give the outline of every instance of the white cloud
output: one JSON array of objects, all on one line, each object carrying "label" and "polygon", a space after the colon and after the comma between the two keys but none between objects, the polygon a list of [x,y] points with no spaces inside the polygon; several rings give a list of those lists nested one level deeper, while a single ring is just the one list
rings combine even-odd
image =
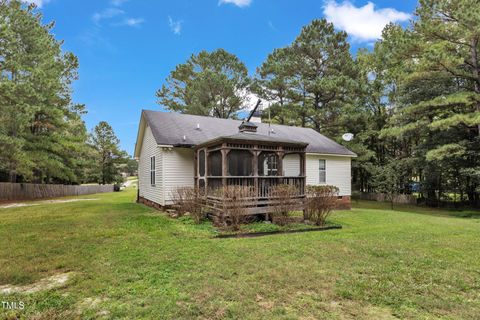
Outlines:
[{"label": "white cloud", "polygon": [[372,2],[368,2],[364,7],[355,7],[349,0],[339,4],[335,1],[326,1],[323,13],[328,21],[333,23],[335,27],[344,30],[356,40],[361,41],[370,41],[379,39],[385,25],[391,22],[400,22],[408,20],[412,15],[390,8],[379,9],[375,10],[375,6]]},{"label": "white cloud", "polygon": [[239,7],[245,7],[250,5],[252,1],[253,0],[219,0],[219,5],[224,4],[233,4]]},{"label": "white cloud", "polygon": [[120,9],[116,8],[108,8],[100,12],[97,12],[93,14],[92,19],[96,24],[98,24],[104,19],[108,19],[124,14],[124,11]]},{"label": "white cloud", "polygon": [[28,3],[33,3],[39,8],[40,8],[45,4],[49,2],[51,0],[23,0],[23,2]]},{"label": "white cloud", "polygon": [[142,18],[128,18],[124,20],[123,25],[125,25],[133,27],[139,26],[141,24],[145,22],[146,21]]},{"label": "white cloud", "polygon": [[182,30],[182,28],[183,20],[176,20],[176,21],[171,18],[171,16],[168,16],[168,23],[171,30],[174,34],[180,35]]}]

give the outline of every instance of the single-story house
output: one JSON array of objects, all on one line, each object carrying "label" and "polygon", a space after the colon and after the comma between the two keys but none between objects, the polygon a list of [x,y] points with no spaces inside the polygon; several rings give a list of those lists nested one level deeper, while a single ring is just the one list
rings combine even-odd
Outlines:
[{"label": "single-story house", "polygon": [[357,156],[348,149],[310,128],[263,123],[258,117],[246,122],[235,120],[157,111],[142,110],[135,150],[135,157],[139,162],[138,172],[139,180],[138,198],[140,202],[156,207],[164,207],[172,204],[172,192],[179,187],[194,186],[210,190],[226,185],[237,185],[254,186],[258,193],[258,199],[268,199],[269,188],[273,185],[282,183],[293,184],[299,188],[300,196],[304,193],[305,185],[333,185],[339,188],[339,205],[350,208],[351,184],[351,158]]}]

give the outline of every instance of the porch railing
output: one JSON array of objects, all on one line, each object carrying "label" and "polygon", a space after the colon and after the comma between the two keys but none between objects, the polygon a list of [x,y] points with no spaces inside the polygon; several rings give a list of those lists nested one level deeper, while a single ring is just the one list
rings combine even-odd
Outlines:
[{"label": "porch railing", "polygon": [[207,196],[211,196],[215,194],[215,191],[222,187],[225,182],[227,186],[235,185],[236,186],[256,187],[257,193],[257,198],[269,198],[271,187],[281,184],[286,184],[295,186],[298,192],[297,196],[302,198],[305,194],[305,176],[263,176],[235,177],[229,176],[225,177],[219,176],[214,177],[207,177]]}]

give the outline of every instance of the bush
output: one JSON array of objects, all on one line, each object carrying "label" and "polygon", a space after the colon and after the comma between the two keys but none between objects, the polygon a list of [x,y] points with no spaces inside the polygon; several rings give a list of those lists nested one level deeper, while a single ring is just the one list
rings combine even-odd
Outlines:
[{"label": "bush", "polygon": [[191,217],[196,223],[200,223],[205,217],[205,214],[203,208],[203,193],[200,189],[192,187],[179,187],[172,192],[172,198],[174,203],[173,207],[177,210],[178,216],[182,216],[186,214],[186,213],[190,213]]},{"label": "bush", "polygon": [[325,225],[327,217],[328,217],[336,206],[339,189],[334,186],[325,185],[327,186],[307,186],[306,190],[305,211],[307,220],[313,221],[318,226]]},{"label": "bush", "polygon": [[220,219],[222,224],[230,226],[235,231],[240,229],[240,225],[244,223],[247,217],[248,207],[252,206],[256,203],[254,201],[256,195],[255,188],[250,186],[237,186],[234,185],[228,186],[219,189],[220,195],[222,199],[223,213]]},{"label": "bush", "polygon": [[298,191],[296,187],[292,185],[280,184],[271,187],[269,192],[270,196],[270,200],[275,202],[272,204],[270,204],[271,209],[272,221],[273,222],[282,226],[287,225],[289,218],[289,213],[294,210],[298,208],[298,200],[294,197],[298,195]]}]

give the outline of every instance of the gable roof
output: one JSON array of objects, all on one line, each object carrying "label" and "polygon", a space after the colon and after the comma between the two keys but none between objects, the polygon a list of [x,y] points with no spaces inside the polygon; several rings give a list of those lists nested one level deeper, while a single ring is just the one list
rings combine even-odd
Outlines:
[{"label": "gable roof", "polygon": [[[230,136],[238,134],[238,128],[242,121],[240,120],[224,119],[202,116],[190,115],[168,112],[146,110],[142,110],[142,115],[141,122],[145,121],[149,126],[158,145],[169,145],[177,147],[190,147],[198,145],[220,137]],[[274,130],[268,136],[269,126],[267,123],[256,123],[258,134],[280,140],[293,141],[308,143],[306,150],[307,153],[329,154],[356,157],[356,154],[341,145],[310,128],[306,128],[273,124],[269,127]],[[141,142],[140,135],[143,135],[143,130],[140,126],[135,153],[137,157],[137,148],[140,148],[139,142]]]}]

